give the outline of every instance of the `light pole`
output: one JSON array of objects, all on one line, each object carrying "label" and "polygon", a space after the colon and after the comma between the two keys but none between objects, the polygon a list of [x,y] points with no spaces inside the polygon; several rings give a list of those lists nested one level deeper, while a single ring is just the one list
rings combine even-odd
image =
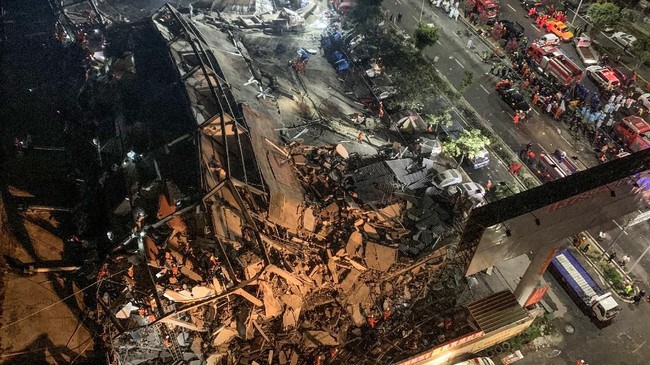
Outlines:
[{"label": "light pole", "polygon": [[650,245],[648,245],[641,255],[639,257],[633,264],[630,268],[626,270],[626,273],[629,274],[632,270],[641,260],[650,249]]},{"label": "light pole", "polygon": [[577,16],[583,2],[583,0],[580,0],[580,1],[577,8],[574,13],[574,16],[571,22],[575,27],[575,20]]},{"label": "light pole", "polygon": [[612,241],[606,249],[604,250],[603,255],[607,254],[607,253],[621,237],[626,231],[632,221],[632,219],[629,219],[625,225],[621,230],[621,231]]},{"label": "light pole", "polygon": [[419,19],[419,22],[417,23],[421,23],[422,19],[423,13],[424,8],[425,0],[422,0],[421,11]]}]

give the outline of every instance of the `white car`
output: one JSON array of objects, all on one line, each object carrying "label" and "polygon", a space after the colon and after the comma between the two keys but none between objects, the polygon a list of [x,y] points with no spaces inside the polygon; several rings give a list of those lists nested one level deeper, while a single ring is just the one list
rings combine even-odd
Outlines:
[{"label": "white car", "polygon": [[612,39],[620,44],[624,46],[630,47],[636,42],[636,38],[632,35],[622,32],[616,32],[612,35]]},{"label": "white car", "polygon": [[646,94],[642,94],[638,99],[639,103],[640,101],[646,109],[650,110],[650,93],[644,93]]},{"label": "white car", "polygon": [[548,33],[540,37],[541,38],[537,41],[543,46],[549,46],[547,45],[555,46],[559,46],[560,44],[560,39],[556,35],[552,33]]},{"label": "white car", "polygon": [[459,170],[455,169],[449,169],[444,171],[437,173],[432,180],[432,185],[439,189],[443,189],[453,185],[461,184],[462,180],[462,176]]},{"label": "white car", "polygon": [[421,152],[422,155],[427,155],[433,158],[439,155],[442,151],[442,146],[441,142],[437,139],[431,139],[422,137],[424,138],[420,138]]},{"label": "white car", "polygon": [[472,199],[479,200],[483,200],[485,193],[485,188],[479,184],[474,182],[469,182],[460,184],[447,187],[447,192],[451,195],[455,195],[453,194],[459,193]]}]

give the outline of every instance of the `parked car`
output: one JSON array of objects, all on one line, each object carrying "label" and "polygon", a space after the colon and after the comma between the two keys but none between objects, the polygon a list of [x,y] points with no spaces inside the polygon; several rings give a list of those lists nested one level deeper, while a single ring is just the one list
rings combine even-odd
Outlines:
[{"label": "parked car", "polygon": [[528,104],[526,100],[521,94],[519,90],[515,88],[510,88],[506,89],[497,89],[497,92],[503,101],[505,101],[512,109],[516,110],[520,110],[527,113],[530,109],[530,105]]},{"label": "parked car", "polygon": [[464,196],[466,196],[471,199],[481,201],[484,197],[486,192],[483,186],[475,182],[469,182],[447,187],[447,192],[451,195],[458,193],[460,193]]},{"label": "parked car", "polygon": [[638,101],[642,103],[642,104],[646,109],[650,110],[650,93],[646,93],[639,96]]},{"label": "parked car", "polygon": [[538,43],[542,46],[559,46],[560,42],[560,39],[556,35],[552,33],[549,33],[544,35],[539,38]]},{"label": "parked car", "polygon": [[421,155],[426,156],[430,158],[433,158],[439,155],[442,151],[442,145],[439,140],[435,138],[431,139],[422,137],[420,139],[421,151]]},{"label": "parked car", "polygon": [[459,170],[455,169],[449,169],[438,173],[433,177],[432,182],[433,186],[439,189],[444,189],[450,186],[460,184],[462,181],[462,176]]},{"label": "parked car", "polygon": [[612,35],[612,39],[616,42],[620,44],[625,47],[631,47],[636,41],[636,37],[632,35],[628,34],[624,32],[616,32]]},{"label": "parked car", "polygon": [[500,20],[499,22],[504,26],[505,32],[502,38],[508,41],[513,38],[517,39],[521,38],[524,34],[524,27],[519,23],[508,20]]}]

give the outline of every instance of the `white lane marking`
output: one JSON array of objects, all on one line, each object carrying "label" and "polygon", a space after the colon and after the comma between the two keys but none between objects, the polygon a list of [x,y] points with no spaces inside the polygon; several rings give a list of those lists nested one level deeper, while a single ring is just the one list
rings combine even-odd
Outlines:
[{"label": "white lane marking", "polygon": [[462,38],[457,34],[459,33],[454,32],[454,36],[455,35],[460,39]]},{"label": "white lane marking", "polygon": [[647,343],[647,340],[645,341],[639,345],[636,349],[631,352],[634,353],[638,350],[644,345]]},{"label": "white lane marking", "polygon": [[419,22],[418,18],[417,18],[414,16],[412,16],[415,21],[418,22]]},{"label": "white lane marking", "polygon": [[489,96],[490,92],[488,90],[483,87],[483,85],[480,85],[480,86]]},{"label": "white lane marking", "polygon": [[458,60],[454,58],[454,59],[459,66],[464,69],[465,68]]},{"label": "white lane marking", "polygon": [[438,18],[438,15],[434,12],[430,13],[433,14],[434,17],[437,18]]},{"label": "white lane marking", "polygon": [[612,220],[619,229],[623,230],[623,227],[618,224],[615,220]]},{"label": "white lane marking", "polygon": [[572,147],[575,147],[571,144],[572,143],[568,141],[564,136],[560,134],[560,137]]},{"label": "white lane marking", "polygon": [[514,12],[516,12],[516,10],[509,4],[506,5]]},{"label": "white lane marking", "polygon": [[534,112],[539,116],[541,115],[538,111],[532,108],[531,108],[533,111]]},{"label": "white lane marking", "polygon": [[439,40],[435,41],[440,45],[442,45],[442,44]]},{"label": "white lane marking", "polygon": [[534,25],[531,26],[539,32],[542,32],[542,30],[536,26]]},{"label": "white lane marking", "polygon": [[402,3],[401,4],[400,0],[396,0],[396,3],[401,5]]}]

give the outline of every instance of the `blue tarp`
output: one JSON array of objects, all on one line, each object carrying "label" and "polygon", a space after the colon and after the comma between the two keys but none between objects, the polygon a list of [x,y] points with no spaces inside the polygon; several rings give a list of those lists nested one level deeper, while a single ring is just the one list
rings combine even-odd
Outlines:
[{"label": "blue tarp", "polygon": [[335,64],[336,71],[339,73],[348,71],[349,67],[350,67],[349,63],[346,59],[342,59],[338,61]]},{"label": "blue tarp", "polygon": [[582,289],[569,272],[570,267],[565,267],[562,263],[558,261],[558,257],[563,255],[568,261],[568,265],[572,266],[593,290],[598,295],[602,295],[603,293],[602,289],[597,285],[585,269],[568,249],[564,249],[557,254],[551,262],[551,264],[562,276],[576,294],[582,298],[589,297]]}]

